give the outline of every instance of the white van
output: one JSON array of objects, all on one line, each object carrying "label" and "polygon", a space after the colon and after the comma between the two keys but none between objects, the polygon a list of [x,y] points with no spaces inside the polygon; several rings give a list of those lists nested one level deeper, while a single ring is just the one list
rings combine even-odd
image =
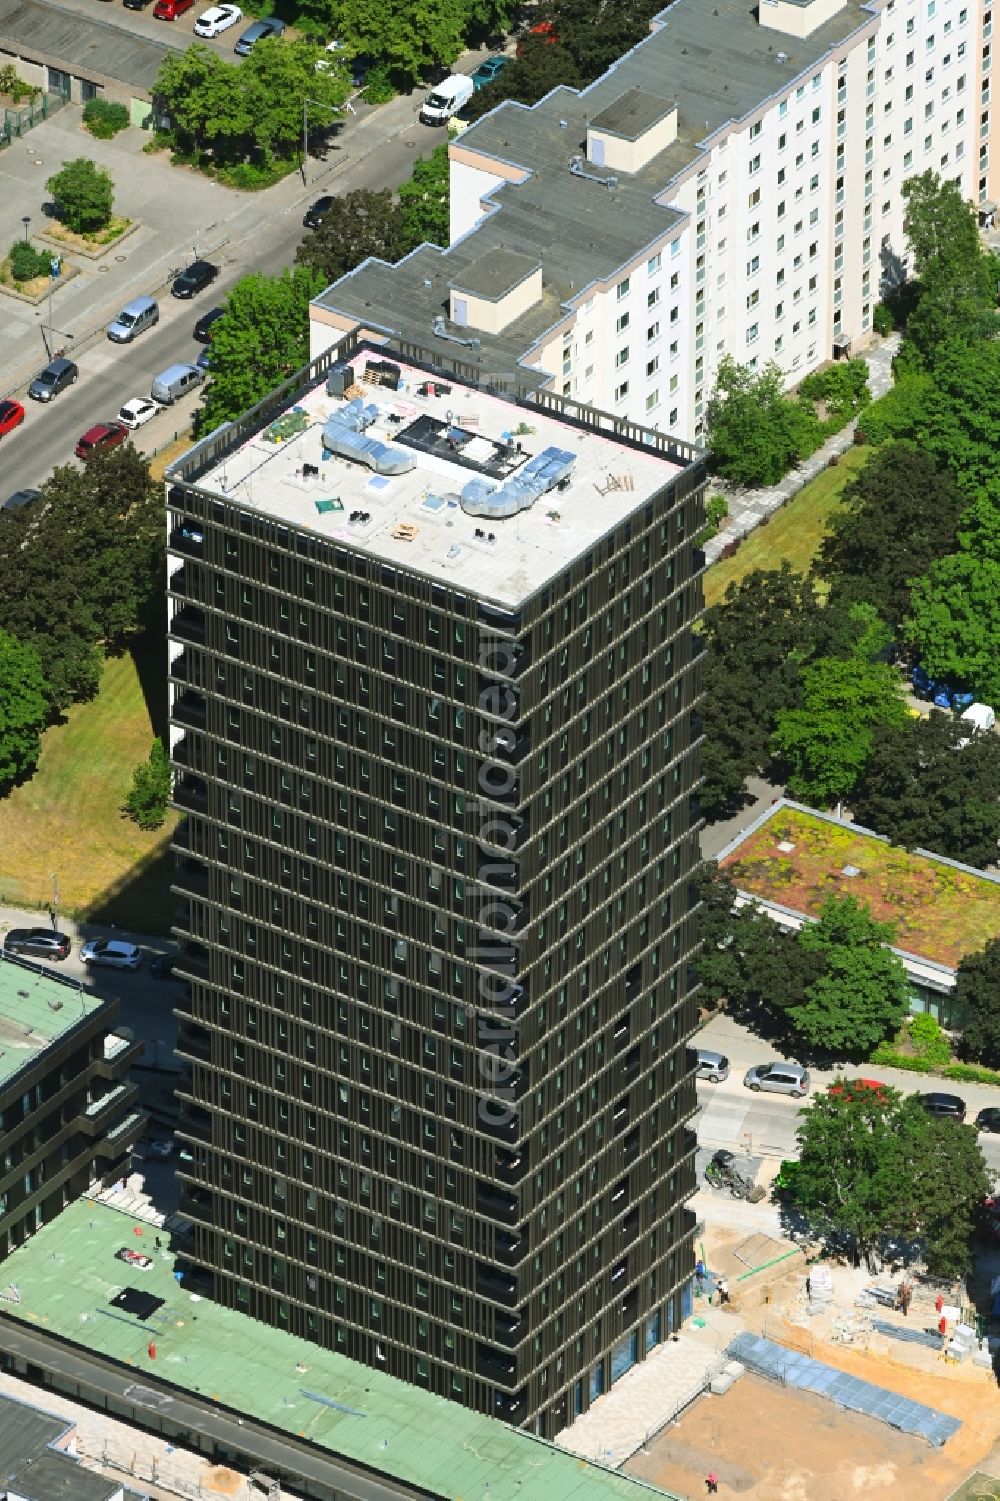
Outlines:
[{"label": "white van", "polygon": [[435,125],[445,124],[454,115],[472,98],[474,87],[471,77],[464,75],[449,75],[430,92],[421,109],[419,118],[424,123]]},{"label": "white van", "polygon": [[983,734],[992,732],[996,725],[996,715],[992,707],[980,702],[972,702],[959,717],[963,732],[957,743],[958,748],[963,748],[970,743],[974,734]]}]

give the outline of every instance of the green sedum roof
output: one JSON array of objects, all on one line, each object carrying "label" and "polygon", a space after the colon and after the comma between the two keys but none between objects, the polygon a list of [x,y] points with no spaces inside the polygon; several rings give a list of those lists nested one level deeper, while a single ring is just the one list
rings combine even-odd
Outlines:
[{"label": "green sedum roof", "polygon": [[[112,1208],[79,1199],[7,1258],[3,1274],[18,1290],[20,1301],[1,1304],[3,1315],[91,1350],[102,1358],[118,1362],[315,1444],[319,1448],[442,1497],[468,1500],[488,1495],[491,1501],[633,1501],[665,1494],[649,1484],[601,1469],[533,1436],[184,1291],[173,1278],[174,1254],[155,1248],[155,1230]],[[108,1307],[111,1298],[125,1285],[163,1297],[165,1304],[144,1323]],[[128,1269],[114,1254],[125,1245],[153,1257],[152,1269]],[[156,1345],[155,1363],[147,1353],[151,1339]]]}]

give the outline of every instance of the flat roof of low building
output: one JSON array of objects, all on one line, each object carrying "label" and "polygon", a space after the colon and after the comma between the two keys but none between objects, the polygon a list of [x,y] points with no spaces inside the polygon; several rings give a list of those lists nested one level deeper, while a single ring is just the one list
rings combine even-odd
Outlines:
[{"label": "flat roof of low building", "polygon": [[495,300],[504,296],[541,268],[541,261],[498,246],[468,265],[455,282],[455,288],[489,300]]},{"label": "flat roof of low building", "polygon": [[106,1001],[70,979],[47,973],[38,965],[0,954],[0,1085],[5,1084],[87,1016],[107,1005]]},{"label": "flat roof of low building", "polygon": [[[509,1501],[641,1501],[642,1495],[663,1496],[660,1490],[585,1462],[540,1439],[186,1291],[174,1279],[174,1256],[165,1246],[157,1250],[150,1226],[92,1200],[77,1200],[6,1258],[4,1275],[17,1290],[18,1301],[0,1301],[0,1315],[128,1368],[130,1382],[139,1377],[192,1394],[327,1452],[439,1497]],[[164,1301],[145,1321],[110,1307],[111,1299],[128,1286]],[[115,1254],[123,1247],[146,1254],[154,1263],[147,1269],[130,1268]]]},{"label": "flat roof of low building", "polygon": [[590,120],[590,127],[599,130],[604,130],[629,140],[635,140],[670,113],[675,105],[639,87],[629,89]]},{"label": "flat roof of low building", "polygon": [[64,1443],[74,1427],[72,1422],[6,1396],[0,1396],[0,1494],[10,1491],[23,1501],[108,1501],[122,1490],[121,1484],[83,1467],[75,1456],[56,1446]]},{"label": "flat roof of low building", "polygon": [[178,55],[181,48],[137,33],[126,26],[114,24],[110,9],[107,16],[92,16],[42,0],[0,0],[0,41],[9,42],[17,50],[42,60],[52,60],[76,75],[91,80],[106,78],[122,83],[147,99],[151,94],[162,64],[167,57]]},{"label": "flat roof of low building", "polygon": [[[663,489],[685,466],[666,457],[667,436],[649,433],[649,444],[628,443],[607,432],[571,425],[555,410],[521,406],[450,377],[434,377],[385,348],[364,346],[349,358],[361,396],[379,415],[364,435],[406,450],[416,462],[408,473],[381,476],[352,457],[324,457],[323,425],[346,406],[346,397],[327,395],[323,381],[289,400],[285,413],[270,412],[267,427],[250,425],[244,442],[209,467],[199,468],[199,455],[211,451],[211,435],[168,472],[238,504],[479,597],[516,606]],[[470,481],[483,478],[498,486],[522,473],[530,459],[553,447],[574,457],[564,490],[551,489],[527,508],[502,520],[464,512],[460,493]],[[375,367],[388,362],[399,370],[398,390],[379,385]],[[286,419],[283,430],[299,429],[274,441],[274,422]]]},{"label": "flat roof of low building", "polygon": [[895,948],[954,971],[963,956],[981,949],[989,939],[1000,937],[1000,878],[926,851],[907,851],[868,829],[781,798],[718,854],[718,863],[741,892],[816,919],[829,895],[851,896],[869,908],[874,919],[894,924]]}]

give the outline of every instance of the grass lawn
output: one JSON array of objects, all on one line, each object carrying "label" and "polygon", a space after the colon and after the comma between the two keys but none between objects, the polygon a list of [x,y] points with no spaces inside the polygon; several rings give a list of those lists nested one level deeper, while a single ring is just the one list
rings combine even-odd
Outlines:
[{"label": "grass lawn", "polygon": [[776,568],[786,559],[799,574],[807,572],[817,552],[831,514],[838,508],[842,490],[867,462],[869,448],[861,445],[849,448],[834,467],[823,470],[783,507],[773,513],[768,525],[756,527],[743,541],[733,557],[719,560],[707,569],[703,580],[706,605],[720,603],[730,583],[737,583],[754,570]]},{"label": "grass lawn", "polygon": [[131,654],[106,662],[99,694],[93,702],[71,706],[63,723],[46,730],[36,776],[0,801],[0,903],[44,909],[53,897],[53,876],[58,877],[60,908],[78,920],[113,921],[121,928],[167,934],[174,903],[168,888],[173,862],[166,845],[177,817],[171,813],[162,829],[146,834],[119,813],[137,763],[147,757],[154,733],[146,696],[163,718],[165,651],[153,641],[141,661],[143,680]]}]

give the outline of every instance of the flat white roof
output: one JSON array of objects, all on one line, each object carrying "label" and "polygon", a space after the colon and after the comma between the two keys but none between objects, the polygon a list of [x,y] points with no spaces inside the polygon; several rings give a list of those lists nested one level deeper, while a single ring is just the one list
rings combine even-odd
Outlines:
[{"label": "flat white roof", "polygon": [[[475,595],[516,606],[666,486],[685,467],[662,454],[569,424],[553,413],[517,405],[449,377],[435,378],[390,353],[362,349],[352,358],[365,403],[378,407],[378,417],[364,435],[393,445],[421,418],[431,418],[443,434],[458,429],[460,449],[471,463],[502,461],[515,477],[531,459],[552,446],[576,456],[565,490],[552,490],[512,517],[497,520],[464,513],[459,500],[466,483],[485,476],[498,485],[503,480],[447,458],[447,442],[434,445],[445,454],[406,447],[417,463],[407,474],[382,476],[349,457],[324,457],[323,426],[347,399],[327,395],[324,382],[289,403],[288,414],[296,410],[302,430],[280,440],[272,436],[273,421],[194,480],[198,487],[301,529],[345,544],[397,567],[418,572]],[[401,370],[398,390],[363,381],[369,361],[389,360]],[[369,520],[350,520],[359,511]]]}]

